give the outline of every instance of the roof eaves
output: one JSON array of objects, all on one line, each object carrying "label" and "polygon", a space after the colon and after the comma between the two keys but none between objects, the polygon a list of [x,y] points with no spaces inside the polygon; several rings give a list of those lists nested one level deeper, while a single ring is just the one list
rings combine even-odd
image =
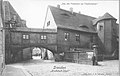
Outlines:
[{"label": "roof eaves", "polygon": [[67,29],[71,30],[84,32],[89,33],[98,33],[95,31],[88,30],[78,29],[67,27],[58,26],[58,28]]}]

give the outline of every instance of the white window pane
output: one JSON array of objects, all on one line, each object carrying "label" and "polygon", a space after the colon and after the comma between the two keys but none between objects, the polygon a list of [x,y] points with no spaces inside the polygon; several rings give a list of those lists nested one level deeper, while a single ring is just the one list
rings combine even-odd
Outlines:
[{"label": "white window pane", "polygon": [[12,25],[10,23],[10,28],[12,28]]},{"label": "white window pane", "polygon": [[68,37],[69,34],[70,33],[66,33]]},{"label": "white window pane", "polygon": [[44,39],[43,35],[41,35],[41,39]]},{"label": "white window pane", "polygon": [[25,37],[27,36],[23,35],[23,39],[27,38]]},{"label": "white window pane", "polygon": [[26,35],[26,39],[29,39],[29,35]]},{"label": "white window pane", "polygon": [[64,33],[65,37],[64,35],[65,39],[65,41],[67,41],[69,36],[69,33]]},{"label": "white window pane", "polygon": [[44,39],[46,39],[46,36],[44,36]]}]

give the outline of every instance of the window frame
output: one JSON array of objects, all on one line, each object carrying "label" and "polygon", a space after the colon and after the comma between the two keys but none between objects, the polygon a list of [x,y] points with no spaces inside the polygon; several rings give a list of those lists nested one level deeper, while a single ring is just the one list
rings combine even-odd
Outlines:
[{"label": "window frame", "polygon": [[29,38],[29,34],[23,34],[22,37],[24,40],[28,40]]},{"label": "window frame", "polygon": [[46,40],[47,39],[47,35],[40,35],[40,39],[42,40]]},{"label": "window frame", "polygon": [[103,30],[103,26],[101,25],[99,25],[99,31],[102,31]]},{"label": "window frame", "polygon": [[70,33],[69,32],[65,32],[64,35],[64,40],[67,41],[69,40]]},{"label": "window frame", "polygon": [[75,34],[75,39],[76,41],[80,41],[80,34]]},{"label": "window frame", "polygon": [[47,28],[49,26],[51,22],[49,20],[47,23]]}]

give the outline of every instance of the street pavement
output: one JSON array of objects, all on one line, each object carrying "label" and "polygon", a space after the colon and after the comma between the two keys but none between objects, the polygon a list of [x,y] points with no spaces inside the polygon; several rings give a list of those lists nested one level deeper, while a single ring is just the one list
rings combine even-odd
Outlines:
[{"label": "street pavement", "polygon": [[3,76],[26,76],[22,70],[21,68],[16,68],[12,66],[8,65],[7,64],[3,73]]},{"label": "street pavement", "polygon": [[35,59],[37,60],[30,60],[18,63],[17,63],[6,65],[6,69],[4,73],[4,76],[119,76],[119,61],[117,60],[112,60],[99,62],[99,66],[95,66],[89,65],[81,64],[66,62],[56,62],[49,60],[43,60],[37,59],[39,60]]}]

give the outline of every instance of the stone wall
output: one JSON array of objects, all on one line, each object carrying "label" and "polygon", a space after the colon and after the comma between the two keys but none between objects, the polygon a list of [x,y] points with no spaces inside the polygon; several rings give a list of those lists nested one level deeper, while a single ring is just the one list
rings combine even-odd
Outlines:
[{"label": "stone wall", "polygon": [[72,62],[75,63],[86,64],[90,64],[91,65],[92,64],[92,60],[93,52],[91,51],[92,52],[88,52],[76,51],[72,51],[70,52],[65,52],[64,61]]}]

